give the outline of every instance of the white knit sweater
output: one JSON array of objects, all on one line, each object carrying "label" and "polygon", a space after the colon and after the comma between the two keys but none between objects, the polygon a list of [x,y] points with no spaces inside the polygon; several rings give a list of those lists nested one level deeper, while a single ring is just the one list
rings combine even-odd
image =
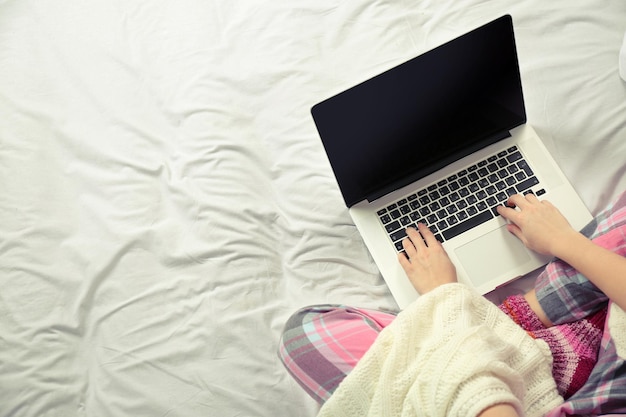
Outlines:
[{"label": "white knit sweater", "polygon": [[463,284],[446,284],[422,296],[399,315],[393,323],[383,330],[371,348],[321,409],[319,417],[451,416],[468,417],[476,416],[487,407],[500,403],[509,403],[515,406],[519,414],[530,417],[542,415],[562,402],[551,374],[551,354],[546,342],[533,339],[493,304]]}]

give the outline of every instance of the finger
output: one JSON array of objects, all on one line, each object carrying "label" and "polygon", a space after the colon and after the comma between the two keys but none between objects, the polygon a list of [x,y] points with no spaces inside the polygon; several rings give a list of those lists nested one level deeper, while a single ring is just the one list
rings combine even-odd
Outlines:
[{"label": "finger", "polygon": [[528,202],[532,204],[540,203],[539,199],[535,196],[535,194],[531,192],[531,193],[526,194],[525,197]]},{"label": "finger", "polygon": [[[409,260],[415,255],[417,251],[412,241],[409,237],[407,237],[402,240],[402,245]],[[408,233],[408,228],[407,231]]]},{"label": "finger", "polygon": [[422,237],[422,234],[412,227],[408,227],[410,228],[407,228],[407,234],[411,240],[411,241],[414,246],[416,251],[418,251],[425,248],[426,246]]},{"label": "finger", "polygon": [[520,194],[512,194],[507,201],[507,206],[512,207],[518,207],[521,209],[528,206],[529,202],[526,199],[524,195]]},{"label": "finger", "polygon": [[400,252],[399,254],[398,252],[398,259],[400,264],[405,271],[406,272],[408,273],[408,270],[411,266],[410,260],[404,252]]},{"label": "finger", "polygon": [[512,208],[515,208],[515,204],[511,201],[511,197],[512,197],[517,194],[509,194],[507,199],[504,203],[504,206]]},{"label": "finger", "polygon": [[435,237],[431,230],[424,224],[422,223],[418,223],[418,227],[419,231],[424,239],[425,243],[428,247],[433,247],[433,246],[438,244],[439,242]]},{"label": "finger", "polygon": [[521,215],[520,213],[513,208],[502,206],[498,206],[496,209],[501,216],[507,220],[516,223],[518,222]]}]

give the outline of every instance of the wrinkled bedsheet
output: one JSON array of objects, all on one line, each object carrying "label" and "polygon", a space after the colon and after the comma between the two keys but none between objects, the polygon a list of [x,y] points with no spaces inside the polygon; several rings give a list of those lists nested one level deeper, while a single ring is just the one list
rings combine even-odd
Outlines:
[{"label": "wrinkled bedsheet", "polygon": [[288,1],[109,0],[49,2],[34,0],[0,0],[0,416],[313,416],[318,408],[286,374],[275,354],[283,323],[296,308],[315,303],[339,303],[390,310],[397,308],[345,208],[310,115],[310,108],[317,102],[503,14],[513,15],[529,122],[534,126],[593,214],[626,188],[626,84],[618,75],[618,56],[626,28],[626,3],[621,0],[557,1],[470,0]]}]

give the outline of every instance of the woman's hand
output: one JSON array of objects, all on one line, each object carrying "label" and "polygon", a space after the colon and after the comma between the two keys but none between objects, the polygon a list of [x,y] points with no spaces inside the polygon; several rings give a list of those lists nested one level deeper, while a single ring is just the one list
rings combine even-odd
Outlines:
[{"label": "woman's hand", "polygon": [[[511,222],[507,227],[509,231],[519,238],[528,248],[544,255],[558,256],[561,247],[578,234],[570,225],[557,208],[548,201],[540,201],[534,194],[523,195],[517,194],[511,196],[507,202],[508,207],[499,206],[497,210],[502,217]],[[519,210],[510,207],[517,207]]]},{"label": "woman's hand", "polygon": [[586,277],[623,310],[626,310],[626,257],[598,245],[573,229],[557,209],[550,203],[546,201],[540,201],[532,194],[526,196],[516,195],[510,197],[508,203],[518,207],[519,211],[509,208],[499,207],[498,212],[506,219],[512,222],[508,227],[527,247],[540,253],[555,256],[570,265]]},{"label": "woman's hand", "polygon": [[407,228],[407,233],[408,237],[403,240],[403,246],[406,253],[399,253],[399,261],[411,282],[420,295],[426,293],[443,284],[457,282],[457,277],[455,268],[441,244],[424,224],[419,223],[418,226],[419,231],[412,228]]}]

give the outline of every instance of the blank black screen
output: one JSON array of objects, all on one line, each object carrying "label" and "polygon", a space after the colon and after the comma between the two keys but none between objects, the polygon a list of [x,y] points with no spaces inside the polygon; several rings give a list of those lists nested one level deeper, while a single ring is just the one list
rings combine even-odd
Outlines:
[{"label": "blank black screen", "polygon": [[504,137],[508,131],[526,121],[521,83],[511,17],[507,15],[502,17],[313,106],[312,115],[346,203],[349,207],[367,197],[370,201],[433,172],[452,162]]}]

